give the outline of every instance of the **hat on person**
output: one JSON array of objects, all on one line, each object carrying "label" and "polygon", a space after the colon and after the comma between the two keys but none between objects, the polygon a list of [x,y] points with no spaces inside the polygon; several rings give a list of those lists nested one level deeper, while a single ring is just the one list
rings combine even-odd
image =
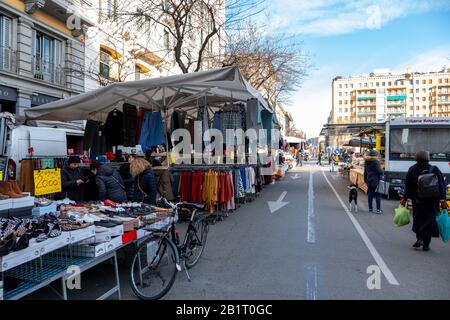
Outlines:
[{"label": "hat on person", "polygon": [[81,161],[80,157],[76,156],[70,156],[68,160],[68,164],[77,164],[81,163]]},{"label": "hat on person", "polygon": [[371,157],[378,157],[379,155],[378,151],[376,150],[372,150],[374,149],[370,150],[369,155]]}]

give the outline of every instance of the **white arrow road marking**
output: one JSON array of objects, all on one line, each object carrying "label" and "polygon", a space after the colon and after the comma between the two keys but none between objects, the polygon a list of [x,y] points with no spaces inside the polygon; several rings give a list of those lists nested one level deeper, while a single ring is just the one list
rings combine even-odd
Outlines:
[{"label": "white arrow road marking", "polygon": [[268,201],[268,205],[271,213],[273,213],[279,210],[288,204],[288,202],[283,202],[283,201],[287,194],[287,191],[283,192],[277,201]]},{"label": "white arrow road marking", "polygon": [[385,276],[388,282],[392,285],[396,285],[396,286],[400,285],[399,283],[382,258],[376,249],[364,230],[354,216],[349,210],[340,196],[332,184],[327,177],[324,171],[322,171],[323,175],[327,182],[339,201],[358,232],[360,236],[372,255],[377,264]]},{"label": "white arrow road marking", "polygon": [[312,244],[316,242],[315,227],[315,222],[314,203],[314,199],[313,178],[313,172],[311,166],[310,169],[310,177],[309,181],[308,200],[308,225],[307,242]]},{"label": "white arrow road marking", "polygon": [[293,176],[290,177],[294,180],[296,180],[300,178],[300,176],[298,173]]}]

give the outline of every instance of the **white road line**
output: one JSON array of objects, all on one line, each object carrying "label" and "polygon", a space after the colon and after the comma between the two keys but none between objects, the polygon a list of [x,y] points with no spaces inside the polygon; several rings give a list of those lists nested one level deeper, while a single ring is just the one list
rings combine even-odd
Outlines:
[{"label": "white road line", "polygon": [[313,244],[316,242],[315,225],[314,201],[313,177],[313,172],[311,166],[310,169],[309,189],[308,194],[308,227],[307,238],[307,242]]},{"label": "white road line", "polygon": [[386,278],[388,282],[392,285],[396,285],[396,286],[400,285],[374,246],[361,226],[352,213],[351,213],[338,193],[327,177],[324,171],[322,171],[323,175],[347,214],[367,247],[372,255],[374,259]]},{"label": "white road line", "polygon": [[317,264],[313,264],[309,263],[305,265],[305,270],[306,286],[305,291],[306,289],[306,299],[309,300],[317,300],[318,298],[318,275]]}]

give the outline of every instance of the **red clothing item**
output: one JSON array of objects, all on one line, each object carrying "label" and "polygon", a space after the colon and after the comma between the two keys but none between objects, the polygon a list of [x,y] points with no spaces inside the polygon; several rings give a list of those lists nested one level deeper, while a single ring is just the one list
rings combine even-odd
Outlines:
[{"label": "red clothing item", "polygon": [[191,194],[191,189],[192,173],[190,172],[184,172],[181,174],[180,183],[180,201],[183,202],[190,202]]}]

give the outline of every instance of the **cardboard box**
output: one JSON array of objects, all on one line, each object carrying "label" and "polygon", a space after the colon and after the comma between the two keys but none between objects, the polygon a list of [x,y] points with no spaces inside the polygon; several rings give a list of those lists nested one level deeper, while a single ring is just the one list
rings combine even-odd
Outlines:
[{"label": "cardboard box", "polygon": [[51,204],[51,205],[43,207],[34,207],[32,211],[32,215],[35,216],[42,216],[51,213],[56,213],[57,211],[57,206],[55,203]]},{"label": "cardboard box", "polygon": [[107,252],[113,251],[122,246],[122,238],[121,236],[117,236],[119,237],[112,238],[110,242],[105,243],[106,251]]},{"label": "cardboard box", "polygon": [[34,202],[35,198],[31,196],[29,196],[25,197],[12,199],[12,208],[15,209],[23,208],[28,207],[34,207]]},{"label": "cardboard box", "polygon": [[40,251],[41,247],[40,244],[35,242],[35,239],[32,239],[28,248],[16,252],[12,252],[6,256],[0,258],[0,272],[4,272],[18,266],[38,258],[40,257]]},{"label": "cardboard box", "polygon": [[144,229],[141,229],[137,230],[137,239],[141,239],[145,237],[146,236],[150,235],[152,233],[149,231]]},{"label": "cardboard box", "polygon": [[56,238],[50,238],[38,244],[40,248],[40,254],[41,256],[45,254],[47,254],[51,252],[69,245],[71,242],[70,232],[62,232],[61,236],[60,236]]},{"label": "cardboard box", "polygon": [[122,236],[124,233],[124,229],[123,225],[118,225],[118,226],[111,228],[110,227],[111,233],[111,237],[113,237]]},{"label": "cardboard box", "polygon": [[72,248],[72,255],[78,257],[98,257],[104,255],[106,252],[105,242],[100,244],[88,245],[74,245]]},{"label": "cardboard box", "polygon": [[0,211],[6,211],[12,208],[13,204],[13,203],[12,199],[8,199],[4,200],[0,200]]},{"label": "cardboard box", "polygon": [[91,226],[83,229],[72,231],[70,232],[71,242],[73,244],[92,237],[95,236],[95,226]]},{"label": "cardboard box", "polygon": [[137,240],[137,232],[136,230],[132,230],[134,231],[126,232],[122,237],[122,242],[124,245],[133,241]]}]

